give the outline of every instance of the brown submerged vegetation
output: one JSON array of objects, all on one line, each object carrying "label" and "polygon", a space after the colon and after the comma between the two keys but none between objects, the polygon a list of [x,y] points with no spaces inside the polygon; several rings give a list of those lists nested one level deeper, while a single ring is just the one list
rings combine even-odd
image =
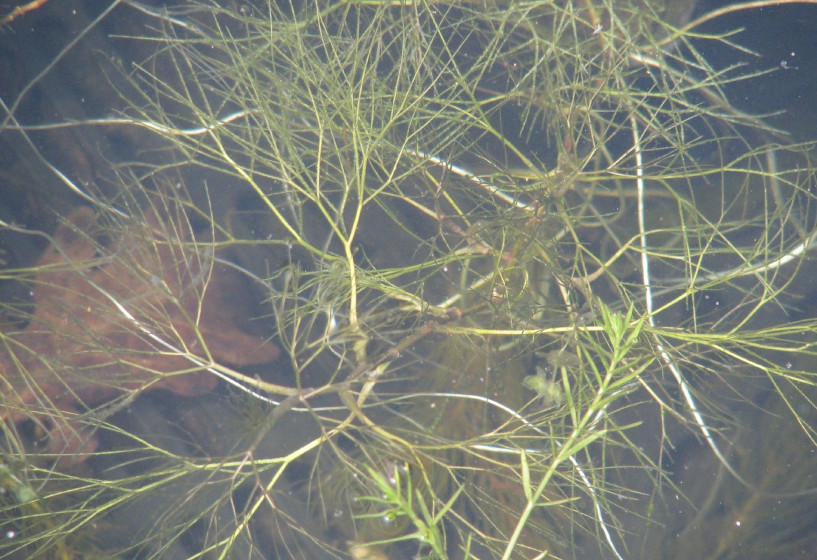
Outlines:
[{"label": "brown submerged vegetation", "polygon": [[117,397],[161,389],[188,398],[213,391],[219,379],[204,368],[213,362],[239,366],[269,362],[277,357],[280,351],[271,343],[242,332],[240,325],[247,325],[238,306],[238,273],[214,261],[212,249],[192,251],[184,246],[206,241],[194,240],[189,224],[178,208],[153,207],[148,219],[135,230],[108,231],[100,225],[94,210],[84,206],[71,211],[53,235],[52,243],[33,268],[29,283],[35,312],[22,318],[26,328],[16,330],[9,320],[2,331],[3,347],[0,356],[0,375],[5,397],[0,416],[16,424],[31,417],[45,423],[53,451],[82,460],[97,447],[93,436],[76,427],[76,418]]}]

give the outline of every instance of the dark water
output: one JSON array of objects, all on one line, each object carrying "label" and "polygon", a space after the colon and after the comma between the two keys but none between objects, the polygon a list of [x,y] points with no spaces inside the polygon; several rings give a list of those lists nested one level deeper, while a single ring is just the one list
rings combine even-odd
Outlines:
[{"label": "dark water", "polygon": [[[813,109],[817,84],[817,44],[813,36],[817,8],[810,5],[795,3],[789,5],[771,6],[725,15],[703,26],[704,30],[714,32],[730,29],[742,29],[733,39],[754,53],[737,52],[726,48],[703,47],[702,51],[717,68],[740,64],[744,73],[763,71],[763,75],[727,89],[734,105],[748,112],[759,114],[782,113],[768,117],[769,121],[799,140],[814,140],[817,135],[817,115]],[[732,2],[701,2],[697,14],[728,6]]]}]

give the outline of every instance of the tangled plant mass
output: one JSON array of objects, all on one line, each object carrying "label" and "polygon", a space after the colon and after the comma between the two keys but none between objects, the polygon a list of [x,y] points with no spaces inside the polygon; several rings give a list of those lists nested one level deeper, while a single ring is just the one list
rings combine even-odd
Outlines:
[{"label": "tangled plant mass", "polygon": [[[795,143],[764,120],[730,106],[726,87],[785,70],[716,69],[704,54],[717,47],[748,55],[735,34],[706,31],[709,22],[771,1],[733,6],[687,22],[691,4],[612,1],[309,1],[192,2],[156,10],[141,2],[114,0],[71,32],[56,56],[10,93],[0,88],[0,141],[52,181],[33,207],[60,220],[55,228],[20,227],[0,215],[2,229],[50,241],[39,262],[6,270],[4,278],[32,290],[30,306],[8,303],[2,330],[2,444],[0,520],[16,536],[0,543],[0,552],[14,558],[244,559],[578,559],[683,558],[684,543],[701,543],[692,558],[783,558],[814,549],[808,474],[813,471],[815,323],[809,282],[816,230],[813,145]],[[785,544],[765,533],[771,496],[777,516],[797,520]],[[766,408],[803,438],[784,439],[752,415]],[[783,489],[747,464],[780,469],[783,455],[794,468]],[[98,63],[112,89],[68,66],[81,55]],[[44,20],[59,4],[53,0],[16,15],[11,25]],[[84,95],[91,113],[55,94],[66,80]],[[733,527],[737,518],[764,548],[753,557]],[[0,153],[9,180],[29,172]]]}]

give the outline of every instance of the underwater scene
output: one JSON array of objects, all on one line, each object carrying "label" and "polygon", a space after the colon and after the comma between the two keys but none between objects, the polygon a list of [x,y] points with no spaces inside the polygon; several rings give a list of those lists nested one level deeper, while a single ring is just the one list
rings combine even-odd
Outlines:
[{"label": "underwater scene", "polygon": [[528,560],[817,559],[817,283],[817,47],[812,46],[816,1],[416,0],[19,0],[0,5],[0,559],[169,559]]}]

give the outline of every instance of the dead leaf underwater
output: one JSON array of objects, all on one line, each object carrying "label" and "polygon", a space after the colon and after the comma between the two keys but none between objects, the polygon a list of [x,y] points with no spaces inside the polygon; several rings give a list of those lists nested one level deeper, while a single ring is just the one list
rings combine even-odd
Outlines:
[{"label": "dead leaf underwater", "polygon": [[34,275],[29,279],[35,309],[22,328],[7,320],[1,325],[0,370],[3,397],[0,403],[0,418],[17,425],[32,417],[50,432],[51,450],[74,455],[74,461],[81,461],[99,445],[93,435],[77,427],[76,416],[130,392],[143,392],[161,389],[185,397],[199,396],[215,389],[218,379],[194,361],[242,366],[267,363],[279,355],[277,346],[242,331],[241,280],[238,272],[214,261],[212,250],[196,244],[189,222],[180,210],[153,203],[143,223],[134,223],[112,233],[103,229],[95,212],[86,206],[73,210],[53,235],[52,243],[33,268]]}]

